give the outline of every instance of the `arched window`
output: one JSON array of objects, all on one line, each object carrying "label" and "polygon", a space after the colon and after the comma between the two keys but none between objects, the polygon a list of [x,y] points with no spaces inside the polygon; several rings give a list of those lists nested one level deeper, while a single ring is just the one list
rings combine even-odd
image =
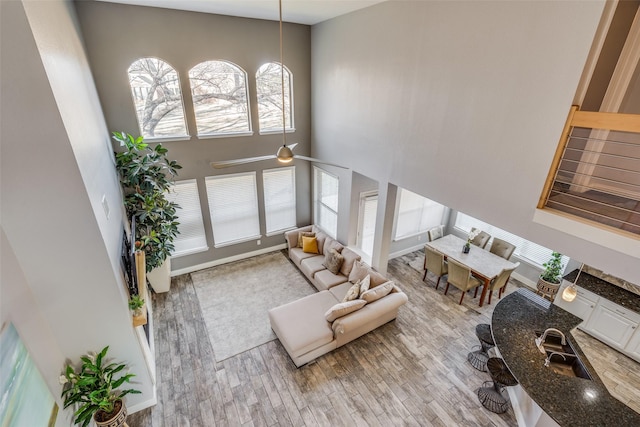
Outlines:
[{"label": "arched window", "polygon": [[282,72],[284,72],[284,78],[285,128],[288,132],[294,130],[293,113],[293,99],[292,76],[287,67],[283,67],[278,63],[266,63],[259,68],[256,74],[257,94],[259,121],[260,132],[265,132],[282,131],[283,126],[282,113]]},{"label": "arched window", "polygon": [[130,65],[128,72],[129,80],[141,134],[146,138],[173,137],[182,137],[187,135],[182,97],[178,75],[174,68],[164,61],[157,58],[140,58]]},{"label": "arched window", "polygon": [[194,107],[198,136],[209,135],[244,134],[251,132],[248,99],[247,80],[245,71],[236,65],[226,61],[206,61],[195,66],[189,72],[189,76]]}]

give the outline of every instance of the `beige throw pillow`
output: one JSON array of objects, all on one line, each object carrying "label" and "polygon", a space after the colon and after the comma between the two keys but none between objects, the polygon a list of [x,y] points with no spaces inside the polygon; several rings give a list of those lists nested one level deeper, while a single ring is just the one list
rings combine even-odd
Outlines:
[{"label": "beige throw pillow", "polygon": [[362,280],[365,276],[369,274],[369,268],[364,262],[360,261],[355,261],[352,268],[350,273],[348,276],[348,280],[352,283],[356,283]]},{"label": "beige throw pillow", "polygon": [[297,247],[302,248],[303,246],[303,237],[315,237],[315,233],[311,232],[299,232],[298,235],[298,242]]},{"label": "beige throw pillow", "polygon": [[394,284],[392,281],[390,281],[383,284],[370,289],[362,294],[360,297],[368,303],[373,302],[389,294],[393,288]]},{"label": "beige throw pillow", "polygon": [[350,287],[342,301],[343,302],[351,301],[357,299],[360,293],[360,285],[361,284],[357,283]]},{"label": "beige throw pillow", "polygon": [[341,266],[344,260],[343,256],[335,249],[331,249],[325,253],[325,257],[324,261],[322,265],[328,269],[332,273],[337,275],[340,270]]},{"label": "beige throw pillow", "polygon": [[361,280],[357,282],[357,285],[359,285],[359,295],[361,295],[370,289],[370,279],[371,279],[370,275],[367,275]]},{"label": "beige throw pillow", "polygon": [[358,254],[348,248],[344,248],[341,253],[344,257],[344,261],[340,270],[342,274],[348,277],[353,267],[355,261],[358,261],[362,258]]},{"label": "beige throw pillow", "polygon": [[330,249],[334,249],[339,253],[341,253],[344,247],[344,246],[334,239],[328,236],[325,240],[323,251],[326,254]]},{"label": "beige throw pillow", "polygon": [[325,314],[325,317],[328,322],[332,322],[337,319],[341,317],[356,311],[360,309],[366,305],[366,301],[359,299],[356,300],[339,303],[330,308]]}]

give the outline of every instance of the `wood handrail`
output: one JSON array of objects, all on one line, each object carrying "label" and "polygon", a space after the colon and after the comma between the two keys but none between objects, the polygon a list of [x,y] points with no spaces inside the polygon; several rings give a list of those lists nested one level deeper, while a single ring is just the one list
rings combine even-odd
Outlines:
[{"label": "wood handrail", "polygon": [[576,111],[571,122],[571,126],[578,127],[628,132],[640,133],[640,115],[636,114],[613,113],[584,111]]}]

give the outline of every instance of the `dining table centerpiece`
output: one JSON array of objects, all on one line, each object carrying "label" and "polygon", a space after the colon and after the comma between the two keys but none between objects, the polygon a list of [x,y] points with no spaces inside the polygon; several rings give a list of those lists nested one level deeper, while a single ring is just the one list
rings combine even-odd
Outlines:
[{"label": "dining table centerpiece", "polygon": [[463,249],[462,248],[463,253],[468,254],[470,251],[472,241],[479,235],[480,231],[479,229],[472,229],[468,234],[466,243],[464,244]]}]

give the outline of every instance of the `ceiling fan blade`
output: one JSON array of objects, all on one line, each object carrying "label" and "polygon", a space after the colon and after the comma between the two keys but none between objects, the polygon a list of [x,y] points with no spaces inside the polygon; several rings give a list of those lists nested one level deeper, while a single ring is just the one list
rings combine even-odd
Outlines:
[{"label": "ceiling fan blade", "polygon": [[298,155],[294,155],[294,158],[320,163],[345,169],[349,169],[350,168],[344,166],[333,163],[328,162],[314,158]]},{"label": "ceiling fan blade", "polygon": [[254,157],[241,159],[213,162],[209,163],[212,167],[217,169],[235,166],[243,164],[251,163],[266,160],[273,159],[277,159],[276,155],[268,155],[264,156]]},{"label": "ceiling fan blade", "polygon": [[292,143],[294,144],[290,144],[286,145],[290,148],[289,149],[293,150],[296,145],[297,147],[298,143]]}]

